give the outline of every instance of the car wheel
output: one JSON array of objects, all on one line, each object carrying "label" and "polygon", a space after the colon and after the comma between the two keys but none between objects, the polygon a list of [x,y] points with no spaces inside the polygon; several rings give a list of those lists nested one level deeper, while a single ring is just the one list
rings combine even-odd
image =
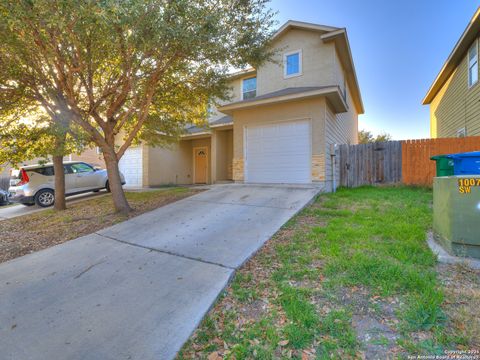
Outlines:
[{"label": "car wheel", "polygon": [[23,205],[29,207],[35,205],[35,203],[20,203]]},{"label": "car wheel", "polygon": [[107,180],[105,188],[107,192],[111,192],[110,186],[109,185],[109,181]]},{"label": "car wheel", "polygon": [[53,190],[47,189],[43,189],[38,192],[35,196],[35,202],[38,206],[43,207],[48,207],[53,205],[55,201],[55,198]]}]

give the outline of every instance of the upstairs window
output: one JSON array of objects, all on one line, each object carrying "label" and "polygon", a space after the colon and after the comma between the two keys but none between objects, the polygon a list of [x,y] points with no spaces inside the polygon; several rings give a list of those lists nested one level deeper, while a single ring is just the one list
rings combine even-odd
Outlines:
[{"label": "upstairs window", "polygon": [[251,77],[253,78],[243,79],[242,84],[242,98],[243,100],[250,99],[256,97],[257,81],[256,77]]},{"label": "upstairs window", "polygon": [[284,57],[284,77],[286,78],[291,77],[298,76],[302,74],[302,54],[301,50],[297,50],[297,51],[290,52],[285,54]]},{"label": "upstairs window", "polygon": [[477,42],[476,40],[470,49],[469,48],[468,57],[468,86],[471,87],[474,85],[478,82],[478,46]]},{"label": "upstairs window", "polygon": [[466,137],[466,128],[464,127],[465,128],[458,129],[457,132],[457,137],[461,138]]}]

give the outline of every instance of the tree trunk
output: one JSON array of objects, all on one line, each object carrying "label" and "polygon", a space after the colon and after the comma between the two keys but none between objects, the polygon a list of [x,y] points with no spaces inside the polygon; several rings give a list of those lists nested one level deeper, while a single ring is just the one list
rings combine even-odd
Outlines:
[{"label": "tree trunk", "polygon": [[108,176],[109,185],[112,196],[113,201],[115,210],[122,213],[126,214],[132,211],[132,209],[129,205],[122,187],[117,157],[113,149],[103,149],[104,160],[105,160]]},{"label": "tree trunk", "polygon": [[63,162],[63,155],[54,155],[53,158],[54,171],[55,201],[54,206],[55,210],[66,210],[65,189],[65,178]]}]

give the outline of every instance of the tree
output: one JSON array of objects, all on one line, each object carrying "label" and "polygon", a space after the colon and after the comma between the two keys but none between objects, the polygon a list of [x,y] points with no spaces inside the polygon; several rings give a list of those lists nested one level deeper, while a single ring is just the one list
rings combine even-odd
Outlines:
[{"label": "tree", "polygon": [[385,132],[382,133],[374,137],[370,131],[364,130],[360,130],[358,133],[358,140],[359,144],[373,143],[378,142],[384,142],[392,140],[392,139],[391,135]]},{"label": "tree", "polygon": [[385,142],[390,141],[392,140],[392,136],[389,134],[385,132],[382,132],[375,138],[374,142]]},{"label": "tree", "polygon": [[35,158],[47,158],[52,156],[54,166],[55,180],[55,202],[54,206],[56,210],[66,210],[65,193],[65,180],[63,162],[63,157],[68,154],[79,151],[86,145],[85,138],[81,136],[80,129],[71,128],[65,129],[52,122],[48,116],[38,109],[33,113],[20,112],[9,118],[4,120],[0,130],[0,164],[8,164],[15,166],[21,162]]},{"label": "tree", "polygon": [[101,1],[83,0],[20,0],[16,1],[0,0],[0,111],[6,101],[10,109],[16,109],[27,101],[41,105],[57,124],[66,121],[78,124],[88,135],[90,140],[102,149],[108,173],[115,209],[124,212],[131,211],[122,189],[118,166],[118,162],[132,142],[143,141],[154,144],[162,140],[162,135],[177,136],[187,124],[205,120],[207,103],[211,98],[226,99],[228,69],[260,64],[273,56],[269,43],[274,14],[266,7],[269,0],[105,0]]}]

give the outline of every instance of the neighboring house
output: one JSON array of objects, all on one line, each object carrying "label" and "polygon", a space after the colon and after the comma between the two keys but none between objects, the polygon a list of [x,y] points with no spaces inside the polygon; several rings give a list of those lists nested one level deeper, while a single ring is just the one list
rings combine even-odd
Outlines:
[{"label": "neighboring house", "polygon": [[276,59],[256,69],[251,69],[234,74],[231,78],[231,100],[212,110],[209,124],[206,128],[190,127],[178,143],[167,149],[152,147],[144,145],[128,149],[120,162],[120,170],[126,175],[127,185],[136,186],[157,186],[163,184],[196,184],[229,181],[252,183],[321,183],[331,188],[333,178],[332,153],[334,144],[357,143],[358,115],[364,112],[361,96],[346,31],[339,28],[293,21],[289,21],[274,34],[273,45],[278,51]]},{"label": "neighboring house", "polygon": [[101,152],[98,147],[91,147],[93,148],[88,148],[85,150],[80,154],[72,154],[64,157],[65,162],[66,161],[82,161],[92,165],[98,166],[104,168],[105,168],[105,164],[102,153]]},{"label": "neighboring house", "polygon": [[430,134],[432,138],[451,137],[480,136],[480,96],[479,73],[479,58],[480,8],[479,8],[458,41],[430,88],[423,101],[424,105],[430,104]]}]

